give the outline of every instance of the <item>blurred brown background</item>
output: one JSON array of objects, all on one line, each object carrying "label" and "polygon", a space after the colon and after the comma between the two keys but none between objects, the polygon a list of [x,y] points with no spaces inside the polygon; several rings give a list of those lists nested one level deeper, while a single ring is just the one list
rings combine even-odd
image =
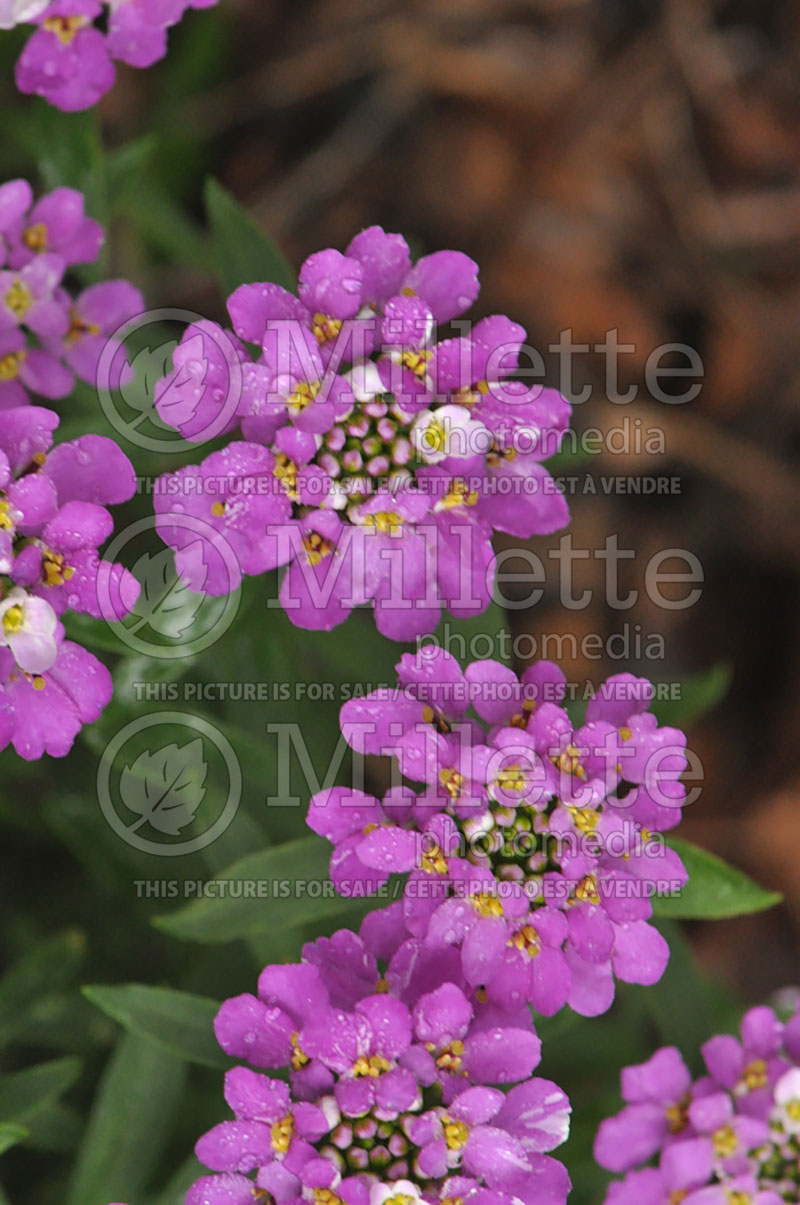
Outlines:
[{"label": "blurred brown background", "polygon": [[[574,546],[594,550],[613,531],[638,558],[625,563],[622,584],[641,586],[644,563],[659,548],[687,547],[701,559],[707,579],[700,604],[683,611],[663,611],[642,600],[629,612],[611,612],[602,601],[604,563],[593,558],[576,572],[576,584],[596,591],[590,609],[565,613],[551,588],[543,603],[514,622],[531,633],[633,631],[664,633],[665,661],[576,661],[569,676],[581,681],[627,668],[672,681],[728,661],[734,672],[727,698],[689,734],[706,767],[707,787],[681,830],[788,896],[786,908],[747,920],[696,928],[694,937],[704,964],[755,999],[800,978],[797,939],[800,912],[800,776],[798,772],[800,499],[794,467],[800,445],[797,339],[800,293],[800,6],[771,0],[412,0],[224,1],[231,9],[231,61],[222,78],[176,114],[187,133],[216,140],[223,180],[298,261],[323,245],[345,246],[356,229],[376,222],[407,235],[418,252],[451,246],[464,249],[482,264],[481,314],[505,310],[526,325],[533,345],[543,351],[568,327],[577,342],[597,344],[612,327],[637,350],[620,358],[620,383],[640,385],[639,401],[623,408],[604,401],[600,357],[582,356],[576,383],[593,382],[596,395],[576,413],[577,426],[617,427],[623,417],[663,430],[667,454],[597,456],[567,471],[581,476],[676,474],[681,493],[671,496],[577,496],[572,500]],[[673,340],[696,347],[705,364],[704,390],[690,405],[669,406],[647,398],[643,367],[653,348]],[[155,285],[168,303],[187,302],[211,314],[220,308],[204,277],[169,273]],[[106,115],[124,132],[136,99],[117,89]]]}]

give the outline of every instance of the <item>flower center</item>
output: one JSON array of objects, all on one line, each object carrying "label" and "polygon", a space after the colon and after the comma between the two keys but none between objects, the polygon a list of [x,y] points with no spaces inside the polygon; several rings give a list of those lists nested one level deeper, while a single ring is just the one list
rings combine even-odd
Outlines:
[{"label": "flower center", "polygon": [[77,342],[85,335],[100,335],[100,325],[86,321],[73,307],[69,313],[70,321],[70,326],[65,338],[65,342],[73,344]]},{"label": "flower center", "polygon": [[667,1124],[670,1134],[675,1135],[682,1133],[688,1127],[688,1101],[685,1099],[670,1106],[666,1111],[666,1118]]},{"label": "flower center", "polygon": [[733,1128],[729,1125],[725,1125],[719,1129],[713,1134],[712,1141],[715,1155],[721,1159],[728,1158],[735,1154],[739,1146],[739,1140]]},{"label": "flower center", "polygon": [[47,226],[43,223],[36,223],[26,228],[21,238],[28,249],[36,253],[44,251],[47,247],[48,235]]},{"label": "flower center", "polygon": [[62,585],[74,576],[74,569],[65,564],[65,559],[63,555],[57,554],[50,550],[46,550],[42,566],[44,585],[52,587]]},{"label": "flower center", "polygon": [[448,873],[448,866],[442,850],[437,844],[422,852],[421,863],[421,869],[427,873],[432,874],[434,873],[443,875]]},{"label": "flower center", "polygon": [[26,350],[21,350],[15,353],[9,353],[0,358],[0,381],[11,381],[18,377],[21,365],[25,361],[27,354]]},{"label": "flower center", "polygon": [[466,1143],[469,1136],[469,1128],[464,1122],[452,1121],[448,1116],[443,1119],[443,1127],[445,1142],[449,1150],[456,1151],[461,1150]]},{"label": "flower center", "polygon": [[336,339],[340,333],[343,325],[342,321],[320,312],[313,315],[312,326],[312,332],[317,341],[320,345],[324,345]]},{"label": "flower center", "polygon": [[309,1063],[310,1059],[300,1048],[298,1040],[299,1036],[297,1032],[292,1032],[290,1039],[290,1043],[292,1047],[291,1064],[293,1070],[297,1071]]},{"label": "flower center", "polygon": [[353,1074],[357,1077],[361,1077],[378,1078],[382,1073],[390,1070],[392,1065],[387,1059],[377,1054],[369,1056],[362,1056],[357,1060],[353,1066]]},{"label": "flower center", "polygon": [[299,496],[297,488],[297,479],[298,465],[283,453],[276,453],[275,464],[273,471],[275,477],[280,483],[284,490],[291,500],[296,501]]},{"label": "flower center", "polygon": [[439,770],[439,782],[453,801],[457,800],[460,796],[465,783],[464,777],[454,768],[447,768]]},{"label": "flower center", "polygon": [[314,401],[320,390],[321,386],[321,381],[309,382],[296,382],[293,392],[289,396],[286,403],[293,409],[298,412],[303,410]]},{"label": "flower center", "polygon": [[29,288],[18,280],[11,285],[6,294],[5,303],[17,319],[21,320],[32,306],[34,298]]},{"label": "flower center", "polygon": [[599,820],[599,814],[595,809],[589,808],[572,808],[570,811],[575,824],[579,831],[587,835],[593,835],[596,831]]},{"label": "flower center", "polygon": [[310,565],[314,566],[318,565],[321,561],[332,554],[332,545],[317,532],[312,532],[303,539],[303,546],[306,552],[307,560]]},{"label": "flower center", "polygon": [[[436,1057],[435,1061],[438,1068],[442,1070],[454,1072],[460,1071],[463,1060],[464,1045],[462,1040],[454,1040],[445,1047]],[[435,1043],[426,1043],[426,1047],[430,1053],[434,1054],[436,1050]]]},{"label": "flower center", "polygon": [[366,516],[365,517],[365,524],[381,534],[388,534],[394,536],[401,532],[403,525],[403,519],[397,512],[391,511],[380,511]]},{"label": "flower center", "polygon": [[575,890],[575,899],[579,902],[587,902],[595,906],[600,905],[600,897],[596,878],[592,873],[580,880]]},{"label": "flower center", "polygon": [[12,635],[22,631],[25,623],[25,619],[23,607],[19,604],[15,604],[6,610],[3,616],[3,628],[6,635]]},{"label": "flower center", "polygon": [[6,500],[0,498],[0,530],[14,531],[14,522],[12,516],[12,511],[11,504]]},{"label": "flower center", "polygon": [[288,1150],[291,1143],[294,1131],[294,1119],[291,1113],[276,1122],[271,1127],[271,1145],[276,1154],[285,1154]]},{"label": "flower center", "polygon": [[587,773],[580,761],[580,750],[570,742],[561,753],[551,758],[552,763],[563,773],[583,780],[587,779]]},{"label": "flower center", "polygon": [[448,491],[436,504],[436,510],[447,510],[456,508],[460,506],[476,506],[479,500],[478,492],[469,490],[466,481],[457,477],[452,483]]},{"label": "flower center", "polygon": [[503,907],[502,902],[495,894],[487,892],[473,894],[470,898],[471,903],[480,916],[487,917],[503,917]]},{"label": "flower center", "polygon": [[80,30],[89,24],[89,18],[85,16],[55,16],[46,19],[42,22],[43,28],[55,35],[64,46],[69,45]]},{"label": "flower center", "polygon": [[743,1072],[741,1082],[748,1091],[752,1091],[766,1086],[768,1082],[768,1071],[766,1062],[762,1059],[756,1059],[747,1065]]},{"label": "flower center", "polygon": [[525,925],[513,934],[508,944],[515,947],[529,957],[534,958],[538,956],[541,951],[541,942],[538,934],[533,925]]},{"label": "flower center", "polygon": [[432,351],[425,349],[409,350],[402,352],[400,361],[404,367],[410,371],[417,379],[424,380],[427,370],[427,366],[432,358]]}]

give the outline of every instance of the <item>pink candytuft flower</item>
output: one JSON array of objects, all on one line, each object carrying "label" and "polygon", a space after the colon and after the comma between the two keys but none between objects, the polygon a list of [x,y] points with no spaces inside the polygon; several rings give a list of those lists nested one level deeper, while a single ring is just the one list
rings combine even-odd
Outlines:
[{"label": "pink candytuft flower", "polygon": [[[242,285],[227,301],[235,335],[207,322],[191,326],[175,355],[174,370],[160,385],[155,399],[161,418],[188,439],[200,442],[238,427],[240,437],[199,464],[164,478],[155,500],[161,537],[175,549],[182,576],[192,588],[218,594],[232,590],[242,577],[284,567],[280,599],[293,624],[330,631],[358,605],[371,605],[380,632],[395,640],[412,640],[434,629],[444,609],[459,617],[480,614],[490,603],[494,574],[493,532],[500,531],[522,538],[556,531],[569,521],[566,502],[543,463],[557,451],[570,416],[570,405],[557,391],[515,380],[526,332],[505,316],[486,317],[466,333],[437,338],[437,326],[462,316],[478,296],[478,265],[459,251],[441,251],[413,263],[404,239],[374,226],[354,238],[345,255],[331,248],[311,256],[300,270],[299,297],[273,284]],[[226,543],[237,559],[238,572],[197,575],[183,562],[189,531],[171,517],[188,513],[209,526],[205,561],[222,561]],[[254,360],[245,344],[261,349]]]}]

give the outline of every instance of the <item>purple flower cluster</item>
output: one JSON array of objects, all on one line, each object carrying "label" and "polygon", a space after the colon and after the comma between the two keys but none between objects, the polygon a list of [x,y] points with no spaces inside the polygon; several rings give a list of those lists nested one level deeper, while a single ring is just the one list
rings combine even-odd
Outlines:
[{"label": "purple flower cluster", "polygon": [[[186,1205],[252,1205],[254,1200],[331,1205],[404,1205],[460,1199],[466,1205],[564,1205],[571,1184],[563,1166],[548,1155],[568,1136],[570,1105],[556,1084],[532,1076],[541,1054],[528,1009],[506,1016],[451,979],[458,960],[438,958],[412,937],[401,941],[402,927],[384,913],[372,913],[358,934],[345,930],[304,947],[302,964],[267,967],[260,976],[257,995],[242,994],[223,1003],[214,1024],[223,1051],[244,1063],[225,1074],[225,1098],[234,1115],[202,1137],[195,1148],[200,1162],[217,1174],[199,1179],[187,1193]],[[281,1079],[263,1074],[264,1070],[284,1073]]]},{"label": "purple flower cluster", "polygon": [[[113,333],[129,318],[145,310],[141,293],[125,280],[100,282],[73,296],[64,283],[64,275],[72,265],[95,262],[104,238],[100,224],[85,215],[83,195],[69,188],[59,188],[34,203],[31,185],[21,178],[0,185],[0,412],[29,403],[31,392],[47,400],[63,399],[73,391],[75,377],[92,384],[96,381],[98,362]],[[118,379],[122,384],[127,365],[120,365]]]},{"label": "purple flower cluster", "polygon": [[626,1103],[621,1113],[603,1122],[596,1138],[595,1157],[608,1170],[626,1174],[623,1180],[611,1183],[605,1205],[769,1205],[782,1205],[800,1200],[800,1011],[784,1025],[770,1008],[758,1007],[744,1015],[739,1038],[727,1034],[714,1037],[701,1048],[707,1074],[694,1081],[676,1048],[661,1049],[646,1063],[622,1071],[622,1096]]},{"label": "purple flower cluster", "polygon": [[[568,522],[567,504],[542,462],[556,453],[570,417],[570,405],[557,391],[517,380],[526,332],[505,316],[486,317],[470,329],[459,319],[479,295],[478,266],[462,252],[441,251],[412,262],[405,239],[373,226],[355,237],[344,254],[331,248],[312,255],[301,268],[298,297],[274,284],[242,285],[227,301],[235,335],[207,321],[190,326],[174,357],[174,369],[157,390],[156,404],[162,420],[196,443],[238,428],[241,437],[200,463],[163,478],[155,495],[160,535],[176,551],[177,571],[190,588],[212,594],[228,593],[246,576],[285,566],[280,603],[297,626],[330,631],[362,603],[374,606],[378,629],[389,638],[408,641],[435,629],[442,607],[459,617],[480,614],[490,602],[494,571],[491,535],[498,530],[521,538],[556,531]],[[455,327],[437,342],[437,326],[450,323]],[[198,556],[198,523],[208,531]],[[259,348],[255,361],[245,343]]]},{"label": "purple flower cluster", "polygon": [[668,959],[667,943],[650,923],[653,893],[672,894],[686,883],[686,870],[662,836],[679,822],[686,793],[680,778],[686,766],[684,733],[659,724],[648,708],[654,691],[649,683],[625,673],[608,679],[588,705],[585,722],[576,727],[564,707],[565,676],[553,663],[539,662],[519,677],[499,662],[475,661],[463,672],[453,656],[433,645],[399,661],[399,685],[345,703],[340,715],[346,741],[361,754],[393,755],[403,776],[422,789],[395,783],[381,802],[361,791],[338,787],[312,797],[307,823],[334,845],[330,875],[341,894],[358,895],[378,890],[392,873],[407,874],[401,916],[409,933],[442,955],[457,951],[462,979],[498,1008],[516,1009],[528,1003],[547,1016],[567,1005],[587,1017],[605,1012],[613,1001],[615,980],[652,985],[661,977]]},{"label": "purple flower cluster", "polygon": [[86,110],[95,104],[115,83],[115,60],[139,68],[149,67],[167,53],[167,29],[180,21],[187,10],[212,7],[218,0],[0,0],[0,29],[8,29],[23,23],[35,25],[36,29],[28,41],[16,65],[16,82],[20,92],[38,95],[64,111]]},{"label": "purple flower cluster", "polygon": [[90,653],[65,637],[62,618],[67,610],[110,620],[124,617],[136,601],[139,585],[123,567],[102,560],[97,550],[110,536],[114,524],[106,506],[128,500],[136,490],[133,466],[112,440],[92,434],[52,447],[58,416],[50,410],[28,405],[4,410],[0,416],[0,750],[10,743],[24,759],[66,755],[82,725],[96,720],[112,695],[109,671]]}]

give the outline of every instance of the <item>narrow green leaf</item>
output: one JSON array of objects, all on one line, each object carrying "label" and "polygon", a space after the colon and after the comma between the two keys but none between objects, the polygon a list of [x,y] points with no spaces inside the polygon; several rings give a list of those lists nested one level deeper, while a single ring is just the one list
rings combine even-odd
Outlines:
[{"label": "narrow green leaf", "polygon": [[27,1020],[31,1009],[40,997],[70,983],[76,974],[85,954],[85,940],[79,932],[72,930],[43,940],[34,945],[0,980],[0,1042],[4,1042],[14,1035]]},{"label": "narrow green leaf", "polygon": [[66,1205],[106,1205],[110,1201],[134,1201],[144,1193],[161,1157],[185,1089],[186,1064],[165,1054],[163,1048],[139,1037],[124,1035],[118,1044],[101,1081],[65,1201]]},{"label": "narrow green leaf", "polygon": [[0,1076],[0,1121],[25,1126],[72,1085],[80,1073],[81,1063],[79,1059],[68,1057],[51,1061]]},{"label": "narrow green leaf", "polygon": [[205,203],[212,231],[218,276],[227,297],[242,283],[272,282],[292,291],[296,290],[297,282],[292,268],[277,245],[228,191],[212,178],[205,183]]},{"label": "narrow green leaf", "polygon": [[[230,941],[275,929],[291,928],[351,909],[353,901],[336,895],[328,877],[330,846],[319,838],[310,837],[269,848],[247,856],[218,874],[216,879],[228,885],[228,894],[213,898],[201,898],[172,914],[156,918],[154,922],[159,929],[181,939],[210,943]],[[238,883],[244,886],[232,892],[229,885]]]},{"label": "narrow green leaf", "polygon": [[25,1128],[18,1125],[6,1123],[0,1123],[0,1155],[13,1146],[23,1142],[27,1136],[28,1132]]},{"label": "narrow green leaf", "polygon": [[782,894],[761,888],[743,872],[725,862],[715,855],[679,838],[670,837],[669,844],[681,858],[689,875],[689,882],[679,893],[668,897],[656,897],[653,902],[655,915],[672,919],[700,919],[704,920],[723,919],[763,911],[781,903]]},{"label": "narrow green leaf", "polygon": [[115,986],[87,986],[82,989],[86,998],[129,1032],[151,1040],[175,1056],[189,1062],[225,1070],[231,1062],[221,1052],[214,1036],[213,1020],[219,1008],[218,1001],[172,989],[136,984]]},{"label": "narrow green leaf", "polygon": [[714,709],[727,693],[732,679],[732,667],[726,663],[718,663],[706,672],[687,677],[681,682],[680,697],[675,699],[655,699],[651,708],[661,724],[682,727],[687,727]]}]

